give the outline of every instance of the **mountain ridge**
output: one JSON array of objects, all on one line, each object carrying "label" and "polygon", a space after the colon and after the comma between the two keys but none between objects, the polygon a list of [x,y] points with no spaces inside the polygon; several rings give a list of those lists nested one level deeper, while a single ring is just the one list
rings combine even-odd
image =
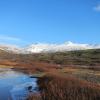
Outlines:
[{"label": "mountain ridge", "polygon": [[99,49],[100,47],[100,45],[98,44],[86,44],[74,43],[70,41],[69,41],[67,42],[66,42],[62,44],[56,44],[42,43],[31,44],[31,45],[24,47],[20,47],[13,45],[5,45],[7,44],[0,45],[0,49],[8,52],[19,53],[25,54],[26,52],[26,54],[29,53],[43,53],[48,52],[46,53],[51,52],[59,52],[70,51],[79,50],[94,49]]}]

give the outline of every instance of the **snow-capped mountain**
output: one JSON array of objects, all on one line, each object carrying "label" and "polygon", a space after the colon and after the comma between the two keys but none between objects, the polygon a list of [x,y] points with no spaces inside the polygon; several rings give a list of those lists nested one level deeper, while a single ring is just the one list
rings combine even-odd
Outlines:
[{"label": "snow-capped mountain", "polygon": [[56,52],[60,51],[61,52],[66,51],[79,50],[92,49],[100,48],[100,45],[96,45],[82,44],[75,43],[68,41],[70,42],[66,42],[63,44],[45,44],[41,43],[35,44],[30,45],[27,49],[28,52],[36,53],[47,52]]},{"label": "snow-capped mountain", "polygon": [[0,45],[0,49],[13,52],[16,53],[35,53],[50,52],[56,52],[61,51],[59,52],[68,51],[79,50],[94,49],[100,48],[100,45],[96,45],[84,44],[75,43],[68,41],[70,42],[66,42],[62,44],[52,44],[42,43],[32,44],[26,47],[22,48],[16,46],[8,45],[4,46],[6,45]]},{"label": "snow-capped mountain", "polygon": [[21,48],[14,45],[12,45],[0,44],[0,50],[5,50],[3,51],[9,52],[18,53],[22,51],[22,49]]}]

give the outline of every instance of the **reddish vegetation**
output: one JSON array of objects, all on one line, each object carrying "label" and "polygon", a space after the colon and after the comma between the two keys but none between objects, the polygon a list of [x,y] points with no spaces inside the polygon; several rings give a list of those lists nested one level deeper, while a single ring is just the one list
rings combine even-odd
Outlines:
[{"label": "reddish vegetation", "polygon": [[[27,64],[21,63],[20,64],[18,63],[14,68],[16,69],[23,70],[30,73],[39,72],[48,72],[53,70],[57,68],[58,67],[54,64],[51,64],[39,62],[32,62],[32,64],[26,63]],[[18,68],[18,66],[19,66],[19,67]]]},{"label": "reddish vegetation", "polygon": [[5,65],[10,66],[14,66],[18,63],[7,60],[0,60],[0,65]]},{"label": "reddish vegetation", "polygon": [[[47,75],[49,76],[45,76],[41,78],[40,77],[39,83],[38,81],[40,87],[41,95],[42,100],[100,100],[100,86],[99,86],[95,84],[80,80],[76,79],[77,78],[67,77],[63,77],[60,75],[61,76],[57,75]],[[30,99],[33,100],[35,99]]]},{"label": "reddish vegetation", "polygon": [[42,100],[41,95],[39,94],[34,94],[36,93],[32,94],[29,95],[27,100]]},{"label": "reddish vegetation", "polygon": [[[0,53],[0,65],[14,66],[13,67],[14,69],[23,71],[29,73],[36,73],[41,72],[46,73],[46,76],[40,78],[38,82],[40,89],[40,96],[39,94],[33,95],[28,99],[30,100],[71,100],[100,100],[100,86],[91,82],[92,83],[83,80],[75,79],[77,78],[67,76],[68,75],[76,76],[77,77],[77,75],[81,77],[81,79],[83,79],[87,80],[88,78],[94,82],[95,82],[97,79],[99,84],[100,82],[98,77],[100,75],[98,71],[100,71],[100,48],[99,50],[95,50],[79,51],[65,52],[59,53],[61,52],[56,53],[52,53],[36,54],[24,54],[26,55],[20,54],[14,54],[2,51]],[[76,69],[80,69],[84,70],[84,72],[82,71],[79,73],[80,70],[79,71]],[[90,68],[93,72],[88,73],[88,71]],[[88,69],[87,71],[83,69]],[[86,73],[86,77],[84,76]],[[50,74],[47,74],[48,73]],[[57,74],[54,74],[55,73]],[[90,77],[87,77],[88,76]]]},{"label": "reddish vegetation", "polygon": [[48,72],[58,68],[59,67],[55,64],[52,64],[41,62],[34,61],[32,62],[33,61],[29,62],[25,62],[15,61],[17,62],[13,61],[7,60],[2,60],[1,62],[0,60],[0,65],[14,66],[13,67],[14,69],[23,71],[28,73],[41,72]]}]

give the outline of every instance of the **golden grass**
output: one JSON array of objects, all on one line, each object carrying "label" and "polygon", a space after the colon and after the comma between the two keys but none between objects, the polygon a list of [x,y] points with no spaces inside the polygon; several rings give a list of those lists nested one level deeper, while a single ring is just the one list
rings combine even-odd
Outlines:
[{"label": "golden grass", "polygon": [[1,65],[0,64],[0,68],[15,68],[13,66]]},{"label": "golden grass", "polygon": [[[41,95],[42,100],[100,100],[100,86],[89,82],[80,80],[73,77],[65,77],[61,75],[55,74],[55,73],[51,75],[47,75],[41,78],[40,77],[39,83],[38,81],[40,87]],[[30,99],[33,100],[35,99]]]}]

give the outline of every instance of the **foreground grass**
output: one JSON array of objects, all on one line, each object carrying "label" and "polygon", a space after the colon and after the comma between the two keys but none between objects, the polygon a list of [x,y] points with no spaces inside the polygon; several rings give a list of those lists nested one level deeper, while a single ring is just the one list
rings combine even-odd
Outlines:
[{"label": "foreground grass", "polygon": [[67,67],[59,69],[54,69],[52,70],[47,73],[46,73],[41,77],[40,77],[38,82],[40,89],[40,95],[31,95],[29,98],[29,100],[99,100],[100,98],[100,71],[88,69],[86,68],[80,68]]},{"label": "foreground grass", "polygon": [[[56,68],[56,67],[48,69],[49,68],[44,69],[46,68],[38,67],[38,68],[36,67],[37,70],[34,73],[34,70],[32,75],[31,73],[31,76],[36,77],[40,78],[39,79],[38,83],[40,91],[40,94],[31,94],[28,100],[100,100],[100,71],[83,68],[66,67],[62,68]],[[13,68],[13,66],[8,66],[0,65],[1,68]],[[25,70],[29,71],[32,69],[28,70],[27,69]],[[24,67],[23,68],[24,70]]]},{"label": "foreground grass", "polygon": [[39,78],[44,76],[45,74],[46,76],[46,73],[38,72],[31,74],[30,77],[34,77]]},{"label": "foreground grass", "polygon": [[28,99],[31,100],[100,100],[100,49],[97,49],[93,50],[82,50],[78,51],[62,52],[51,53],[33,54],[17,54],[9,53],[4,51],[0,51],[0,64],[3,66],[0,66],[0,68],[12,68],[15,70],[21,71],[32,75],[36,77],[40,77],[39,84],[41,93],[39,94],[41,95],[30,95],[32,96]]},{"label": "foreground grass", "polygon": [[8,66],[4,65],[0,65],[0,68],[15,68],[12,66],[10,66],[6,65]]},{"label": "foreground grass", "polygon": [[96,83],[96,84],[100,85],[100,70],[96,71],[98,70],[85,69],[87,68],[83,69],[85,68],[75,68],[67,67],[69,68],[64,68],[59,70],[59,73],[64,75],[65,76],[70,75],[83,80],[88,81],[92,83]]},{"label": "foreground grass", "polygon": [[[34,95],[30,96],[28,100],[100,100],[100,86],[96,84],[91,83],[86,81],[80,80],[73,77],[64,77],[60,75],[54,74],[50,75],[47,75],[43,77],[40,78],[38,82],[40,91],[40,95],[36,96]],[[33,97],[37,97],[36,99]]]}]

